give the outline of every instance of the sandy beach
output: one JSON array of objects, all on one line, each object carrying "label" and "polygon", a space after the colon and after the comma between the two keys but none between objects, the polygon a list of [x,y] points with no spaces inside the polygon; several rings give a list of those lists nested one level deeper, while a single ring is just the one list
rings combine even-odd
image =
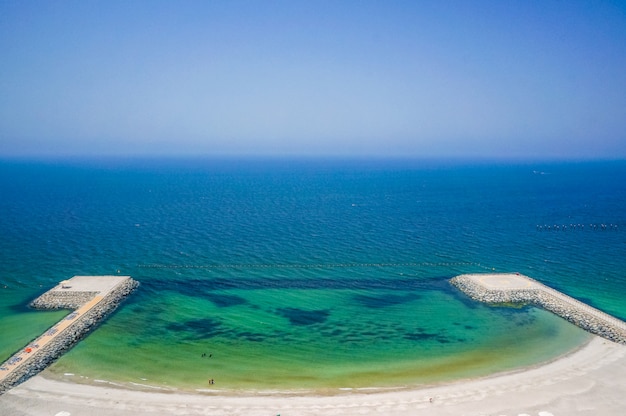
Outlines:
[{"label": "sandy beach", "polygon": [[622,416],[626,407],[626,347],[595,336],[589,343],[580,349],[555,361],[535,367],[481,379],[469,380],[422,388],[391,391],[369,391],[344,390],[334,395],[296,395],[278,391],[273,394],[255,394],[249,393],[221,395],[211,394],[163,393],[130,390],[92,385],[76,384],[48,379],[44,373],[31,379],[0,397],[0,415],[64,416],[79,415],[123,416],[140,415],[307,415],[454,415],[473,416],[486,415],[545,416],[583,415]]}]

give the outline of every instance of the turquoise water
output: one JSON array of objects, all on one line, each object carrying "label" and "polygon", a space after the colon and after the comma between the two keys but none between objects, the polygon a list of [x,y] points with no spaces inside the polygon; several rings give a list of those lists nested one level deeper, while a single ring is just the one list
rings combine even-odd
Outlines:
[{"label": "turquoise water", "polygon": [[192,389],[326,389],[416,385],[488,374],[551,359],[583,343],[588,334],[536,308],[496,308],[474,303],[448,284],[448,279],[463,272],[518,271],[626,320],[626,233],[626,162],[549,163],[446,163],[410,161],[188,159],[184,160],[82,160],[58,162],[0,162],[0,331],[0,358],[8,356],[62,316],[63,312],[37,312],[26,309],[28,301],[65,278],[82,274],[125,274],[141,281],[141,287],[106,323],[50,367],[54,373],[74,379],[96,379]]}]

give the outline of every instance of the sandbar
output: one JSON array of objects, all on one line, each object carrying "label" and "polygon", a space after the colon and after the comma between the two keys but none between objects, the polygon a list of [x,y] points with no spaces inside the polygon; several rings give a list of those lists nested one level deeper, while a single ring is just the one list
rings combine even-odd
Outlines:
[{"label": "sandbar", "polygon": [[178,392],[171,393],[132,390],[54,380],[42,373],[0,396],[0,415],[59,416],[87,415],[100,416],[171,415],[244,415],[248,416],[339,415],[524,416],[546,416],[585,415],[622,416],[626,407],[626,346],[593,335],[590,342],[573,352],[550,362],[520,370],[478,379],[462,380],[445,384],[387,391],[379,390],[354,390],[346,389],[327,395],[288,392],[263,393],[247,392],[223,394],[219,392],[193,394]]}]

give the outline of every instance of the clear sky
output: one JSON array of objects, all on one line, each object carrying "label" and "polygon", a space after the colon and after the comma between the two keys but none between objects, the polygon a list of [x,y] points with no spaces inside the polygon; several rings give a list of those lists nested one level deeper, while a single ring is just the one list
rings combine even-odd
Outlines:
[{"label": "clear sky", "polygon": [[154,1],[0,1],[0,156],[83,155],[110,154],[133,155],[213,155],[230,154],[452,157],[555,158],[626,158],[626,1],[529,0],[511,1]]}]

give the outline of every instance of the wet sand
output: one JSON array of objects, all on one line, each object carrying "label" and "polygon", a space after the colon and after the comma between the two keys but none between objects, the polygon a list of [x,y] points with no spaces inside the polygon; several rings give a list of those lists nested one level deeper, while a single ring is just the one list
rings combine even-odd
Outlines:
[{"label": "wet sand", "polygon": [[626,408],[626,347],[594,336],[588,344],[576,351],[547,364],[485,378],[459,381],[442,385],[392,391],[368,391],[344,390],[333,395],[300,395],[288,392],[258,393],[251,392],[198,394],[139,391],[93,385],[75,384],[46,378],[45,372],[0,396],[0,415],[58,416],[89,415],[115,416],[154,415],[288,415],[457,415],[474,416],[485,415],[545,416],[586,415],[621,416]]}]

